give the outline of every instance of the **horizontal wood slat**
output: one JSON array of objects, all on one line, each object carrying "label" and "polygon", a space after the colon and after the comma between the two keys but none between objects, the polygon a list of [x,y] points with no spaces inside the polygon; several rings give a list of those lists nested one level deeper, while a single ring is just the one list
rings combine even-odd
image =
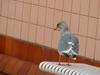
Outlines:
[{"label": "horizontal wood slat", "polygon": [[4,52],[5,48],[4,50],[5,46],[5,37],[1,35],[0,36],[0,53],[4,53]]},{"label": "horizontal wood slat", "polygon": [[[36,63],[34,64],[38,64],[43,61],[58,61],[58,57],[59,55],[57,51],[56,49],[55,51],[55,49],[40,45],[35,43],[31,43],[26,41],[16,39],[8,36],[0,35],[0,53],[3,53],[7,55],[13,56],[19,58],[23,60],[27,60]],[[90,59],[86,57],[79,56],[76,62],[84,63],[100,67],[100,61],[95,61],[97,60]],[[62,61],[67,61],[67,58],[66,57],[62,57]],[[74,62],[73,60],[72,62]]]}]

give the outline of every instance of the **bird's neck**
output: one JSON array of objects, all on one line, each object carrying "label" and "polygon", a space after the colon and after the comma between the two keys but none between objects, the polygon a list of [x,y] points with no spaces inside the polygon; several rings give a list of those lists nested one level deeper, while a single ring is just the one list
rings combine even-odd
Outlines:
[{"label": "bird's neck", "polygon": [[66,29],[62,29],[61,31],[61,35],[62,35],[66,32],[68,32],[68,30]]}]

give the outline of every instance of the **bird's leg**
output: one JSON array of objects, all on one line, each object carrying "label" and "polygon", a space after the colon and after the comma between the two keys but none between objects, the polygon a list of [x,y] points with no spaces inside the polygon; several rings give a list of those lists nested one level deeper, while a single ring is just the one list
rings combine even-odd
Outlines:
[{"label": "bird's leg", "polygon": [[70,58],[68,58],[68,64],[66,65],[71,66],[70,63]]},{"label": "bird's leg", "polygon": [[58,59],[59,63],[58,65],[61,65],[60,61],[61,57],[61,55],[59,55],[59,61]]}]

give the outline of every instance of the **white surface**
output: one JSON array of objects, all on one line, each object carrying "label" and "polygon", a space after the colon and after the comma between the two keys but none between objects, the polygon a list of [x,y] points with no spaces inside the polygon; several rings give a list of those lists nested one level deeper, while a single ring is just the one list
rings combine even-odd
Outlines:
[{"label": "white surface", "polygon": [[[100,68],[98,67],[91,66],[86,64],[78,63],[71,63],[71,66],[67,66],[66,64],[68,64],[63,62],[61,63],[66,65],[58,65],[58,62],[49,62],[43,61],[45,62],[40,63],[39,68],[43,71],[49,72],[54,74],[61,75],[100,75]],[[76,73],[78,74],[75,74]]]}]

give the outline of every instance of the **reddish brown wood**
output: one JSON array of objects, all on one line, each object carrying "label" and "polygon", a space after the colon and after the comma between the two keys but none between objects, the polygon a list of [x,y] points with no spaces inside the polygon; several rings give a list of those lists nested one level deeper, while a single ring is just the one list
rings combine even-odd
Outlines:
[{"label": "reddish brown wood", "polygon": [[[58,61],[59,54],[58,53],[56,49],[55,51],[55,49],[40,45],[39,45],[35,43],[31,43],[21,40],[20,40],[10,37],[2,35],[0,35],[0,53],[4,53],[11,56],[14,56],[21,59],[31,61],[37,64],[38,64],[43,61]],[[100,67],[100,61],[95,61],[97,60],[90,59],[86,57],[79,56],[76,62],[84,63]],[[67,61],[67,58],[66,57],[62,57],[61,61]],[[74,62],[72,59],[71,62]]]},{"label": "reddish brown wood", "polygon": [[32,65],[32,63],[26,62],[25,61],[22,67],[21,67],[18,73],[18,75],[27,75]]},{"label": "reddish brown wood", "polygon": [[17,63],[16,63],[14,68],[13,69],[13,73],[12,71],[11,75],[17,75],[20,70],[21,66],[22,67],[24,63],[24,61],[18,60]]},{"label": "reddish brown wood", "polygon": [[14,41],[12,49],[12,56],[17,57],[19,56],[20,45],[20,41],[14,39]]},{"label": "reddish brown wood", "polygon": [[37,69],[36,65],[32,65],[27,75],[35,75]]},{"label": "reddish brown wood", "polygon": [[16,63],[17,63],[18,60],[14,58],[11,58],[8,62],[6,66],[5,67],[3,72],[9,74],[11,74],[12,73]]},{"label": "reddish brown wood", "polygon": [[5,43],[5,36],[0,35],[0,53],[4,53]]},{"label": "reddish brown wood", "polygon": [[29,45],[29,44],[23,41],[22,40],[19,44],[18,55],[19,58],[25,60],[27,60],[27,56]]},{"label": "reddish brown wood", "polygon": [[5,40],[5,54],[10,55],[12,55],[12,53],[14,41],[12,38],[8,37],[6,37]]},{"label": "reddish brown wood", "polygon": [[7,65],[7,63],[10,59],[10,57],[3,56],[2,60],[0,62],[0,72],[4,70],[6,65]]},{"label": "reddish brown wood", "polygon": [[93,65],[99,67],[100,67],[100,61],[97,61],[93,62]]},{"label": "reddish brown wood", "polygon": [[2,60],[4,55],[2,54],[0,54],[0,62]]},{"label": "reddish brown wood", "polygon": [[19,59],[17,59],[13,57],[6,55],[3,54],[2,56],[0,53],[0,57],[4,56],[3,57],[3,59],[1,59],[0,64],[0,72],[7,73],[5,74],[12,75],[53,75],[39,70],[38,65],[28,61],[24,61]]},{"label": "reddish brown wood", "polygon": [[51,50],[45,47],[44,47],[42,51],[42,55],[43,61],[50,61],[51,57],[50,59],[51,56],[51,52],[50,54]]},{"label": "reddish brown wood", "polygon": [[33,62],[36,63],[40,63],[42,60],[43,62],[42,53],[43,48],[42,47],[37,45],[38,44],[30,44],[28,51],[28,59]]}]

